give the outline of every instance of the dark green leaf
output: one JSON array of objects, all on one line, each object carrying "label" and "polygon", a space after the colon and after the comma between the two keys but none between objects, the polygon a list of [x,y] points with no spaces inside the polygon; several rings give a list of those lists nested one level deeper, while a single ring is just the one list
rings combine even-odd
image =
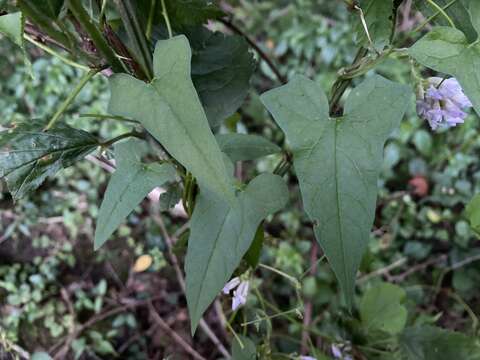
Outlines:
[{"label": "dark green leaf", "polygon": [[196,329],[199,320],[205,310],[227,282],[250,246],[260,223],[266,216],[279,210],[284,206],[288,197],[288,190],[283,180],[278,176],[270,174],[262,174],[251,181],[244,191],[238,195],[233,207],[213,193],[203,190],[198,195],[190,226],[191,232],[189,240],[185,266],[187,288],[186,293],[188,306],[191,318],[192,332]]},{"label": "dark green leaf", "polygon": [[282,150],[277,146],[266,139],[258,135],[236,134],[221,134],[216,136],[216,138],[222,151],[227,154],[232,161],[238,161],[253,160],[268,155],[280,152]]},{"label": "dark green leaf", "polygon": [[232,346],[232,360],[253,360],[257,359],[256,352],[256,347],[252,340],[244,336],[239,336],[241,343],[243,344],[240,344],[237,338],[234,338]]},{"label": "dark green leaf", "polygon": [[224,14],[215,3],[210,0],[167,0],[166,3],[167,10],[173,26],[179,28],[200,25],[205,23],[209,20],[217,19],[225,15]]},{"label": "dark green leaf", "polygon": [[[472,19],[469,12],[468,6],[471,4],[478,3],[478,0],[458,0],[452,3],[452,0],[435,0],[435,3],[444,8],[449,4],[445,11],[459,30],[460,30],[465,34],[469,41],[473,41],[477,38],[477,34],[472,23]],[[427,17],[431,16],[439,12],[431,6],[426,0],[416,0],[415,3],[416,7]],[[433,25],[449,26],[449,23],[443,15],[439,14],[429,23]]]},{"label": "dark green leaf", "polygon": [[69,166],[81,159],[96,148],[99,144],[96,138],[84,131],[75,129],[65,124],[58,124],[47,132],[42,131],[46,124],[44,121],[34,120],[28,122],[22,122],[12,128],[0,133],[0,177],[5,177],[10,191],[14,199],[18,199],[39,187],[47,177],[53,175],[61,169]]},{"label": "dark green leaf", "polygon": [[252,268],[256,268],[259,262],[260,256],[264,241],[264,233],[263,224],[260,224],[256,232],[252,243],[249,248],[244,257],[245,260]]},{"label": "dark green leaf", "polygon": [[40,1],[29,1],[36,9],[39,12],[47,16],[52,19],[56,20],[61,12],[65,2],[65,0],[44,0]]},{"label": "dark green leaf", "polygon": [[111,178],[105,193],[99,213],[95,235],[94,247],[97,249],[102,246],[121,223],[139,203],[143,200],[146,195],[156,187],[160,186],[167,182],[175,180],[175,168],[170,164],[156,164],[158,163],[146,164],[141,162],[142,153],[142,141],[134,139],[117,144],[115,147],[115,156],[117,169]]},{"label": "dark green leaf", "polygon": [[209,126],[208,121],[190,77],[191,52],[187,38],[182,35],[171,39],[158,41],[154,55],[154,67],[155,79],[150,85],[125,74],[117,74],[110,78],[111,95],[109,110],[111,114],[123,116],[138,120],[166,149],[169,153],[194,175],[201,187],[208,189],[233,202],[234,192],[231,176],[227,172],[222,153]]},{"label": "dark green leaf", "polygon": [[437,27],[414,44],[409,50],[410,55],[416,59],[419,63],[436,71],[450,75],[456,78],[462,87],[465,93],[472,103],[478,115],[480,115],[480,43],[470,44],[465,36],[461,31],[448,27]]},{"label": "dark green leaf", "polygon": [[262,100],[285,133],[293,151],[295,168],[300,184],[305,210],[313,221],[316,237],[323,249],[340,283],[349,305],[353,303],[355,276],[368,241],[374,217],[377,193],[377,178],[382,165],[382,156],[384,143],[393,129],[397,127],[405,111],[411,92],[408,87],[393,83],[379,76],[369,77],[349,95],[346,103],[344,116],[340,118],[330,119],[328,101],[321,87],[313,81],[298,75],[288,84],[262,95]]},{"label": "dark green leaf", "polygon": [[402,359],[407,360],[480,360],[480,345],[478,339],[472,338],[460,333],[445,330],[432,326],[419,326],[407,328],[400,337],[400,346]]},{"label": "dark green leaf", "polygon": [[241,36],[230,36],[217,32],[213,33],[205,28],[201,27],[189,30],[186,34],[191,44],[193,53],[192,60],[192,79],[205,109],[210,125],[214,128],[220,125],[222,121],[232,115],[241,105],[248,92],[250,79],[255,67],[253,56],[249,51],[247,42]]},{"label": "dark green leaf", "polygon": [[[370,36],[374,45],[377,50],[382,50],[385,46],[389,44],[391,35],[393,30],[393,0],[367,0],[359,2],[364,13],[367,26]],[[368,39],[364,28],[356,11],[355,15],[357,18],[356,30],[359,41],[363,46],[368,46]]]},{"label": "dark green leaf", "polygon": [[384,332],[393,335],[400,333],[405,328],[407,317],[407,309],[401,304],[405,299],[406,294],[403,289],[395,285],[386,283],[381,283],[371,288],[363,295],[360,306],[360,317],[367,333],[371,334],[377,331]]}]

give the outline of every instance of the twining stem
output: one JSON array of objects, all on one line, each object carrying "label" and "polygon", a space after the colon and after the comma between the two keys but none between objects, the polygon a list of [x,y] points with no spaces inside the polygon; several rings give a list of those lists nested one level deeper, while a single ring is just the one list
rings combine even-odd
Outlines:
[{"label": "twining stem", "polygon": [[68,107],[80,92],[87,83],[98,71],[98,69],[92,69],[83,75],[80,81],[67,98],[61,105],[60,107],[51,119],[43,131],[46,131],[53,127],[54,125],[59,119]]},{"label": "twining stem", "polygon": [[44,44],[35,40],[27,34],[24,34],[24,39],[41,49],[47,53],[57,58],[66,64],[71,66],[82,70],[88,71],[91,69],[90,68],[84,65],[78,63],[62,55]]},{"label": "twining stem", "polygon": [[449,23],[451,27],[456,28],[455,24],[442,7],[441,7],[432,0],[426,0],[429,4],[439,12]]},{"label": "twining stem", "polygon": [[129,137],[135,137],[140,139],[144,139],[144,138],[141,133],[134,131],[130,131],[132,132],[125,133],[106,141],[100,144],[103,147],[108,147],[119,141]]},{"label": "twining stem", "polygon": [[80,114],[79,117],[84,118],[94,118],[102,120],[113,120],[120,121],[137,124],[140,124],[140,122],[136,120],[131,119],[120,116],[109,115],[99,114]]},{"label": "twining stem", "polygon": [[374,51],[378,53],[378,51],[374,45],[374,44],[370,35],[369,31],[362,8],[357,5],[356,4],[353,8],[359,12],[360,19],[362,24],[362,26],[367,37],[369,44]]},{"label": "twining stem", "polygon": [[165,0],[161,0],[162,11],[162,15],[164,18],[166,25],[169,37],[170,38],[174,37],[173,36],[173,34],[171,26],[170,21],[165,3]]}]

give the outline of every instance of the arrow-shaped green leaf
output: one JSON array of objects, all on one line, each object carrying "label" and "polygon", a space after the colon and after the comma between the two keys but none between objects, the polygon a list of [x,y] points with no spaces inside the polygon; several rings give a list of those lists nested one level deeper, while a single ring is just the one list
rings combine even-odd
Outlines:
[{"label": "arrow-shaped green leaf", "polygon": [[288,84],[262,95],[262,100],[277,122],[286,134],[294,155],[294,164],[300,184],[305,209],[314,223],[316,237],[324,250],[345,294],[347,303],[351,304],[353,300],[355,276],[367,243],[374,217],[377,192],[377,177],[382,164],[382,155],[384,143],[391,132],[399,123],[405,111],[407,102],[411,93],[407,87],[393,83],[379,76],[374,76],[366,80],[350,94],[346,103],[344,116],[340,118],[330,119],[328,101],[321,87],[314,82],[302,76],[297,76]]},{"label": "arrow-shaped green leaf", "polygon": [[115,157],[117,169],[111,178],[105,193],[104,198],[99,213],[95,234],[94,247],[97,249],[102,246],[121,223],[140,202],[144,199],[146,195],[156,187],[160,186],[167,182],[175,180],[175,168],[170,164],[160,164],[156,163],[146,164],[141,162],[141,158],[143,154],[141,140],[132,139],[115,145]]},{"label": "arrow-shaped green leaf", "polygon": [[112,76],[110,81],[111,93],[109,108],[110,113],[136,119],[163,145],[170,154],[190,171],[196,178],[201,187],[208,189],[232,201],[234,200],[234,190],[231,177],[227,173],[223,160],[223,156],[211,131],[204,111],[190,77],[191,51],[186,37],[182,35],[168,40],[158,41],[156,47],[154,55],[154,70],[155,78],[149,85],[126,74],[120,74]]},{"label": "arrow-shaped green leaf", "polygon": [[259,224],[266,216],[283,208],[288,198],[288,190],[285,183],[279,176],[270,174],[262,174],[252,180],[245,190],[239,194],[233,206],[211,193],[203,191],[199,194],[191,221],[191,234],[189,240],[185,266],[186,276],[186,296],[192,324],[192,332],[194,332],[204,311],[219,293],[238,265],[252,242]]}]

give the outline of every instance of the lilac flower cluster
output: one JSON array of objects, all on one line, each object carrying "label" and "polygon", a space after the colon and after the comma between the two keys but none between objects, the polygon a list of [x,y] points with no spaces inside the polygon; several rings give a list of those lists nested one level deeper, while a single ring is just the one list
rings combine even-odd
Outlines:
[{"label": "lilac flower cluster", "polygon": [[422,88],[417,101],[417,112],[420,117],[428,121],[430,127],[434,130],[441,128],[449,128],[457,125],[463,123],[468,114],[466,112],[473,105],[464,93],[462,88],[455,78],[444,79],[437,77],[432,77],[427,79],[428,83],[426,91]]}]

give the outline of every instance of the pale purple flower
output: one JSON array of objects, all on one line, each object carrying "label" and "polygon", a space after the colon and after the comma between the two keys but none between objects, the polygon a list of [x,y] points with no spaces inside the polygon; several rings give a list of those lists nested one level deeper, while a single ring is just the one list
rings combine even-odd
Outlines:
[{"label": "pale purple flower", "polygon": [[351,347],[347,344],[332,344],[331,346],[331,350],[332,354],[335,359],[348,360],[352,360],[352,357],[346,353],[351,350]]},{"label": "pale purple flower", "polygon": [[472,103],[464,93],[458,81],[454,78],[444,79],[437,77],[432,77],[427,80],[428,83],[426,91],[422,88],[418,97],[417,104],[417,112],[419,116],[428,121],[430,127],[434,130],[441,128],[449,128],[461,124],[468,115],[466,111],[472,107]]},{"label": "pale purple flower", "polygon": [[334,344],[332,344],[331,347],[331,351],[333,356],[337,359],[341,359],[343,356],[341,351],[339,347],[338,347]]},{"label": "pale purple flower", "polygon": [[308,356],[301,356],[300,355],[299,360],[318,360],[314,357]]},{"label": "pale purple flower", "polygon": [[245,304],[247,300],[249,289],[249,280],[242,280],[238,277],[236,277],[227,282],[222,291],[225,294],[229,294],[233,289],[232,306],[232,310],[234,311]]}]

